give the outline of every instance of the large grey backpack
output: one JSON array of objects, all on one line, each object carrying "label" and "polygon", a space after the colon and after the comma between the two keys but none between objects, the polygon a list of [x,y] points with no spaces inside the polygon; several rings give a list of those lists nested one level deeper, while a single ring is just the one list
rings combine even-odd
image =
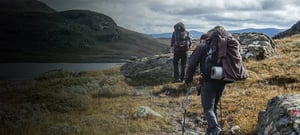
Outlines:
[{"label": "large grey backpack", "polygon": [[188,30],[187,32],[183,23],[180,22],[174,25],[174,34],[173,32],[175,39],[175,50],[185,50],[185,51],[189,48],[190,44],[190,39]]}]

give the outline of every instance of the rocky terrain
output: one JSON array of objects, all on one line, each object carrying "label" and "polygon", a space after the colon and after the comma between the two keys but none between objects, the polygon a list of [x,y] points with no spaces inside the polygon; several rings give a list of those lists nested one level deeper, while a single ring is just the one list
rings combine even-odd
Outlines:
[{"label": "rocky terrain", "polygon": [[[299,51],[299,39],[297,38],[294,40],[288,39],[285,41],[275,41],[266,35],[261,33],[242,33],[233,35],[241,42],[241,49],[240,51],[243,58],[247,63],[251,80],[261,75],[255,74],[261,70],[268,70],[262,72],[263,76],[267,72],[277,71],[271,75],[274,77],[263,79],[257,82],[265,82],[266,84],[282,86],[286,89],[290,89],[293,94],[285,95],[287,92],[271,99],[270,100],[265,110],[259,113],[257,123],[258,128],[257,135],[272,134],[296,134],[300,133],[299,125],[300,109],[299,111],[300,102],[297,101],[299,95],[294,95],[295,93],[299,93],[299,86],[293,85],[291,89],[287,85],[294,83],[298,83],[299,81],[296,76],[299,76],[297,69],[299,69],[299,54],[291,53]],[[122,74],[130,80],[129,82],[135,82],[131,85],[149,84],[147,85],[158,85],[167,83],[172,81],[173,76],[172,75],[173,68],[172,67],[172,53],[167,54],[157,55],[150,57],[144,58],[129,62],[122,66],[120,70]],[[284,57],[291,57],[292,61],[290,67],[294,67],[287,72],[294,72],[292,73],[283,73],[273,69],[270,67],[254,68],[253,66],[260,62],[256,62],[252,63],[251,61],[272,61],[275,59],[280,59]],[[204,129],[200,128],[204,123],[202,118],[200,118],[192,114],[191,113],[187,120],[196,120],[202,122],[202,124],[192,121],[187,122],[192,130],[188,130],[188,134],[205,134],[198,131],[203,131]],[[161,96],[177,96],[181,94],[175,89],[181,89],[172,87],[173,88],[165,88],[162,92],[157,95]],[[235,132],[240,128],[232,123],[231,123],[227,132]],[[274,66],[277,64],[273,64],[261,64],[264,65]],[[281,64],[280,63],[279,68],[286,67]],[[288,40],[294,43],[284,43]],[[246,115],[246,121],[251,118]],[[251,82],[248,88],[253,87]],[[248,106],[245,104],[239,104],[242,106]],[[258,91],[263,90],[258,88]],[[249,61],[253,64],[252,66]],[[287,53],[289,54],[282,54]]]},{"label": "rocky terrain", "polygon": [[[164,82],[168,82],[172,81],[173,67],[172,61],[173,59],[173,53],[165,53],[167,54],[155,55],[150,57],[146,57],[132,61],[128,62],[121,67],[121,71],[125,76],[134,80],[142,80],[148,84],[158,84]],[[244,60],[252,59],[253,60],[262,60],[276,55],[276,45],[272,39],[266,35],[261,33],[244,33],[240,34],[233,34],[241,43],[241,47],[240,51],[242,56]],[[193,49],[192,48],[189,52],[190,55],[192,53]]]},{"label": "rocky terrain", "polygon": [[273,39],[264,34],[260,33],[257,33],[253,32],[254,33],[249,33],[233,34],[236,39],[241,43],[241,48],[240,52],[244,60],[245,59],[250,59],[261,60],[275,55],[276,53],[276,45],[273,40]]},{"label": "rocky terrain", "polygon": [[300,94],[290,94],[286,95],[280,95],[273,98],[269,101],[266,110],[260,112],[258,118],[258,135],[271,134],[280,134],[278,135],[287,134],[299,134],[300,132],[300,127],[299,129],[300,123]]},{"label": "rocky terrain", "polygon": [[[178,135],[182,134],[183,118],[183,109],[185,98],[185,94],[189,88],[181,83],[173,83],[166,81],[159,82],[160,78],[168,78],[167,74],[158,75],[156,69],[150,70],[142,70],[138,73],[148,73],[136,80],[124,75],[124,69],[117,68],[96,72],[68,72],[61,70],[56,70],[47,72],[32,80],[14,81],[0,80],[0,133],[8,135],[17,135],[21,134],[28,135],[42,134],[49,135],[100,134],[156,134],[167,135],[171,134]],[[300,81],[299,68],[300,60],[299,49],[299,44],[300,36],[298,35],[274,41],[277,53],[261,60],[250,58],[244,62],[250,74],[249,78],[245,81],[232,83],[226,86],[224,94],[222,98],[222,116],[218,119],[226,131],[234,130],[236,135],[271,134],[288,134],[299,133],[299,108],[300,104],[298,100],[300,91],[299,85]],[[185,130],[187,135],[204,135],[207,125],[200,102],[201,98],[194,93],[191,93],[185,121]],[[137,61],[144,61],[149,65],[158,63],[168,65],[169,56],[167,54],[148,57]],[[143,66],[147,67],[141,63],[136,62],[137,69],[142,69]],[[149,83],[151,80],[146,77],[151,76],[153,83]],[[195,76],[194,83],[197,84],[197,76]]]},{"label": "rocky terrain", "polygon": [[112,18],[103,14],[85,10],[73,10],[58,12],[38,1],[34,0],[5,0],[1,2],[0,11],[1,22],[0,29],[1,45],[0,62],[111,62],[116,62],[125,61],[134,57],[143,57],[153,55],[162,52],[167,47],[162,43],[158,42],[154,39],[144,36],[143,34],[128,30],[117,25]]},{"label": "rocky terrain", "polygon": [[[55,70],[47,72],[31,80],[0,80],[0,134],[11,135],[41,135],[116,134],[178,135],[182,134],[185,95],[189,88],[182,83],[171,83],[172,77],[172,54],[167,52],[165,46],[140,34],[120,27],[108,16],[90,11],[82,10],[76,10],[57,12],[36,1],[30,0],[6,0],[0,2],[7,5],[0,14],[5,21],[1,21],[0,30],[0,57],[0,61],[25,61],[29,60],[50,61],[104,61],[110,59],[117,60],[135,58],[122,66],[107,70],[90,72],[69,72],[61,70]],[[242,33],[234,36],[241,42],[241,53],[249,73],[247,80],[233,83],[227,85],[222,97],[218,120],[226,131],[233,130],[236,135],[292,134],[300,134],[299,120],[300,116],[300,104],[299,100],[300,86],[300,35],[294,35],[278,39],[273,39],[261,33]],[[200,103],[201,99],[195,93],[191,93],[184,123],[186,134],[191,135],[204,135],[207,124]],[[42,8],[37,10],[30,10],[26,8],[16,8],[22,11],[7,11],[10,2],[19,2],[18,7],[27,6],[32,4]],[[199,80],[194,76],[193,85],[199,84]],[[131,57],[134,51],[139,57]],[[158,52],[164,49],[165,53]]]}]

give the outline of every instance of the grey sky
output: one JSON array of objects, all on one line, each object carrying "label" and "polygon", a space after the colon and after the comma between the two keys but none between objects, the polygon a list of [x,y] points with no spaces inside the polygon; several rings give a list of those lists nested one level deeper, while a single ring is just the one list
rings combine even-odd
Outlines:
[{"label": "grey sky", "polygon": [[173,25],[181,20],[185,24],[188,30],[195,30],[203,32],[217,25],[221,25],[229,30],[233,30],[247,28],[288,28],[300,20],[300,0],[40,0],[58,11],[74,9],[83,9],[103,13],[113,18],[119,26],[142,33],[161,33],[173,31]]}]

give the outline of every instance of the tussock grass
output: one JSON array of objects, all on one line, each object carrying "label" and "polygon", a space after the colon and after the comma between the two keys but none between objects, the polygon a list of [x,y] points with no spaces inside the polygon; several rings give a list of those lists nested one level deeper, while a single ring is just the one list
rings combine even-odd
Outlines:
[{"label": "tussock grass", "polygon": [[[0,87],[2,90],[0,93],[0,103],[16,104],[26,102],[37,104],[45,104],[48,110],[39,114],[40,121],[36,122],[28,121],[27,124],[17,129],[6,128],[0,125],[0,133],[7,134],[61,134],[68,135],[79,134],[83,135],[88,134],[92,135],[105,134],[173,134],[175,126],[182,117],[182,102],[187,88],[181,84],[163,83],[162,85],[150,86],[140,86],[130,85],[124,76],[120,73],[119,68],[115,68],[99,72],[87,72],[73,73],[62,71],[48,72],[35,80],[20,82],[10,82],[0,81]],[[277,45],[277,55],[267,59],[259,61],[248,60],[245,63],[250,73],[250,77],[245,81],[232,83],[226,86],[224,94],[222,98],[222,120],[225,128],[229,128],[233,125],[239,125],[241,128],[240,134],[247,135],[256,134],[258,114],[261,110],[265,109],[268,100],[277,95],[292,93],[300,93],[300,74],[299,62],[300,56],[298,55],[300,48],[299,42],[300,36],[298,35],[292,37],[276,40]],[[164,118],[149,117],[142,119],[133,119],[132,114],[136,111],[139,106],[147,106],[161,114]],[[188,114],[197,116],[203,118],[204,116],[200,102],[200,97],[193,93],[190,97],[191,103],[188,109]],[[200,125],[205,127],[206,122]],[[136,94],[142,92],[144,94]]]}]

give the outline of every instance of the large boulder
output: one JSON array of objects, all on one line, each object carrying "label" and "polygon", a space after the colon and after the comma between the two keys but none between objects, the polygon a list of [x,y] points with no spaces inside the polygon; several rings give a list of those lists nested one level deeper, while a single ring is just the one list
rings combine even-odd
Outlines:
[{"label": "large boulder", "polygon": [[128,62],[121,67],[121,73],[126,77],[131,79],[132,81],[139,82],[147,84],[158,84],[163,82],[167,82],[172,80],[173,71],[172,62],[173,58],[173,54],[170,53],[168,54],[155,55],[150,57],[146,57],[132,61]]},{"label": "large boulder", "polygon": [[270,100],[268,103],[266,110],[260,112],[258,118],[258,135],[270,135],[268,134],[277,135],[296,135],[300,134],[300,94],[294,94],[296,95],[288,94],[290,95],[285,95],[277,96]]},{"label": "large boulder", "polygon": [[261,60],[274,55],[276,54],[275,49],[276,46],[274,42],[271,38],[266,35],[262,33],[243,33],[239,34],[233,34],[235,38],[239,40],[242,46],[240,51],[243,58],[244,59],[250,59]]}]

